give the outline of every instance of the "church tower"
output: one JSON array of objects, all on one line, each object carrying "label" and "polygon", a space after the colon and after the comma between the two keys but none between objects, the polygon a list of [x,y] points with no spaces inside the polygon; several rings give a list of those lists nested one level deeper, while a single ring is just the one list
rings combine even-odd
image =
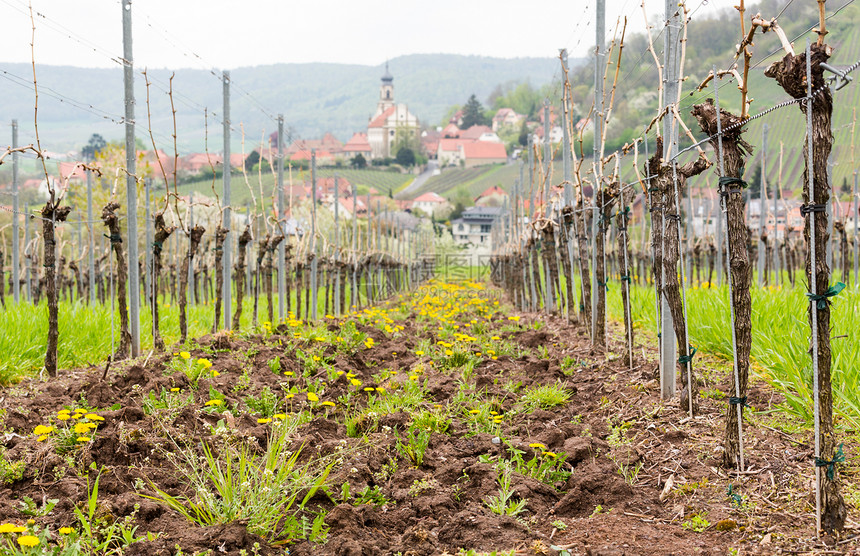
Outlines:
[{"label": "church tower", "polygon": [[387,109],[395,106],[394,99],[393,77],[389,71],[388,64],[386,61],[385,72],[381,79],[380,94],[376,115],[377,116],[386,111]]}]

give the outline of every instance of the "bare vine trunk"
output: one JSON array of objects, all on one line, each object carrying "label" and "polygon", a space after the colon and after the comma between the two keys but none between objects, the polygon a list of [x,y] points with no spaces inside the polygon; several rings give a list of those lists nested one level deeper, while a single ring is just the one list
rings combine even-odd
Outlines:
[{"label": "bare vine trunk", "polygon": [[218,330],[221,319],[223,280],[224,280],[222,259],[223,257],[223,245],[229,232],[229,229],[223,227],[219,224],[216,228],[215,241],[215,277],[216,287],[214,303],[215,305],[215,317],[212,329],[213,333]]},{"label": "bare vine trunk", "polygon": [[[747,228],[745,224],[745,197],[743,188],[747,185],[741,179],[747,157],[752,153],[752,146],[740,136],[746,128],[740,126],[740,118],[724,110],[720,110],[720,123],[723,130],[722,145],[724,175],[720,175],[720,194],[726,210],[726,227],[731,258],[727,260],[732,286],[731,296],[735,320],[734,327],[737,351],[735,364],[738,376],[737,383],[733,372],[731,379],[730,402],[726,410],[726,424],[722,465],[726,468],[738,468],[740,460],[739,413],[741,418],[746,403],[751,345],[751,300],[750,289],[752,280]],[[703,132],[713,137],[717,130],[717,113],[714,104],[708,99],[705,103],[694,106],[692,112]],[[716,152],[719,147],[718,138],[714,138],[710,141]]]},{"label": "bare vine trunk", "polygon": [[628,228],[630,220],[630,211],[628,197],[632,202],[632,194],[628,195],[624,191],[625,211],[619,210],[616,219],[618,232],[617,237],[617,244],[619,255],[618,259],[621,283],[622,305],[624,314],[625,334],[625,339],[628,344],[628,350],[624,351],[623,362],[630,367],[634,364],[632,357],[634,335],[632,321],[632,308],[630,304],[630,288],[632,284],[632,256],[630,250]]},{"label": "bare vine trunk", "polygon": [[153,268],[152,285],[153,295],[151,301],[152,307],[153,343],[155,348],[159,350],[165,350],[165,345],[160,333],[160,324],[158,299],[159,283],[159,277],[161,272],[163,244],[176,229],[176,226],[167,226],[162,212],[155,215],[154,224],[155,233],[152,247],[153,251]]},{"label": "bare vine trunk", "polygon": [[[677,364],[682,386],[680,401],[681,409],[692,414],[697,410],[697,400],[698,388],[692,366],[692,349],[689,344],[684,315],[684,309],[678,277],[678,265],[680,258],[680,241],[678,225],[681,216],[675,212],[679,208],[678,195],[684,196],[686,180],[705,171],[710,165],[707,159],[701,156],[694,162],[678,166],[673,174],[672,166],[662,160],[662,140],[658,138],[656,152],[648,162],[648,172],[652,177],[652,204],[659,198],[661,204],[652,206],[652,237],[655,237],[655,261],[654,270],[656,281],[662,269],[662,276],[658,278],[662,285],[661,291],[669,307],[675,331],[679,354],[691,353],[687,356],[681,355]],[[658,257],[661,264],[657,264]],[[656,243],[657,238],[661,244]],[[677,189],[675,182],[677,177]]]},{"label": "bare vine trunk", "polygon": [[[834,461],[837,446],[833,420],[833,406],[831,382],[830,306],[826,297],[819,297],[823,303],[809,303],[809,319],[812,327],[812,310],[817,311],[817,355],[820,421],[820,459],[816,462],[818,486],[821,494],[821,527],[829,534],[843,531],[846,518],[846,507],[839,489],[837,470]],[[805,161],[803,198],[806,205],[815,211],[827,204],[830,197],[827,162],[832,148],[832,92],[825,84],[821,65],[829,59],[832,50],[827,44],[816,44],[811,45],[812,100],[811,129],[807,129],[803,150]],[[815,261],[811,257],[811,248],[806,253],[806,275],[810,285],[815,272],[816,291],[812,292],[815,296],[823,296],[830,287],[831,271],[827,263],[826,250],[829,239],[827,217],[814,211],[805,218],[804,235],[808,245],[811,239],[811,225],[815,225]],[[795,55],[787,54],[784,58],[774,63],[765,71],[765,75],[775,79],[789,95],[795,98],[807,97],[806,66],[806,53]],[[811,134],[813,169],[809,167],[809,134]],[[797,104],[806,116],[808,108],[806,101]],[[812,171],[812,192],[808,179]],[[822,467],[820,462],[832,462]]]},{"label": "bare vine trunk", "polygon": [[[189,232],[189,245],[187,253],[181,265],[179,280],[179,302],[180,344],[184,344],[187,340],[188,333],[187,328],[187,290],[189,271],[193,272],[193,260],[206,228],[196,224]],[[195,299],[199,302],[199,298],[195,295]],[[196,288],[197,279],[194,282]]]},{"label": "bare vine trunk", "polygon": [[234,274],[236,285],[236,307],[232,317],[232,330],[237,331],[240,327],[240,321],[243,308],[243,302],[245,290],[245,274],[247,247],[252,240],[250,225],[248,225],[238,239],[238,255],[236,264],[234,268]]},{"label": "bare vine trunk", "polygon": [[[58,320],[58,298],[56,268],[56,250],[55,223],[65,221],[72,209],[68,206],[58,207],[52,199],[41,210],[43,221],[44,262],[46,282],[46,291],[48,310],[48,333],[46,345],[45,368],[49,376],[53,377],[57,376],[57,367],[58,363],[57,352],[59,335]],[[0,283],[0,290],[4,286]]]},{"label": "bare vine trunk", "polygon": [[122,237],[120,232],[119,221],[115,211],[121,206],[115,202],[111,202],[102,209],[102,220],[110,232],[109,240],[117,261],[116,292],[117,302],[120,319],[120,347],[112,356],[110,360],[114,361],[128,357],[131,347],[131,335],[129,327],[129,320],[126,297],[126,291],[128,275],[128,269],[122,247]]},{"label": "bare vine trunk", "polygon": [[[583,316],[583,321],[590,331],[591,315],[591,280],[587,255],[588,251],[587,236],[585,231],[586,223],[585,213],[581,211],[578,217],[575,213],[573,218],[577,218],[577,236],[581,285],[581,298],[579,308]],[[580,210],[584,208],[584,204],[580,201],[579,206]]]}]

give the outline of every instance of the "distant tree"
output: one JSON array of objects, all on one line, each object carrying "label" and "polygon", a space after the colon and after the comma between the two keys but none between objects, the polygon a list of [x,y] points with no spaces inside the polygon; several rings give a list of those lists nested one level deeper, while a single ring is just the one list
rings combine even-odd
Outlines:
[{"label": "distant tree", "polygon": [[99,134],[92,134],[87,145],[82,148],[82,158],[88,161],[92,161],[97,153],[99,153],[107,144],[104,138]]},{"label": "distant tree", "polygon": [[363,155],[359,153],[353,157],[350,161],[350,166],[355,169],[363,169],[367,167],[367,161]]},{"label": "distant tree", "polygon": [[244,162],[245,170],[250,172],[254,168],[256,164],[260,162],[260,154],[257,150],[253,150],[246,158]]},{"label": "distant tree", "polygon": [[518,138],[518,144],[526,148],[528,144],[528,138],[529,132],[526,120],[523,119],[520,130]]},{"label": "distant tree", "polygon": [[401,147],[397,152],[395,160],[396,163],[402,166],[408,167],[414,165],[416,160],[414,151],[407,147]]},{"label": "distant tree", "polygon": [[750,195],[750,199],[756,199],[760,198],[761,192],[761,165],[756,165],[751,178],[747,180],[748,186],[748,190]]},{"label": "distant tree", "polygon": [[847,176],[845,176],[844,175],[842,184],[840,189],[842,194],[850,195],[852,191],[851,192],[851,188],[848,183]]},{"label": "distant tree", "polygon": [[461,217],[465,209],[463,202],[457,201],[449,217],[450,220],[454,220]]},{"label": "distant tree", "polygon": [[485,113],[481,102],[477,99],[475,94],[472,94],[463,108],[463,122],[462,129],[468,129],[473,126],[478,125],[489,125],[490,119]]}]

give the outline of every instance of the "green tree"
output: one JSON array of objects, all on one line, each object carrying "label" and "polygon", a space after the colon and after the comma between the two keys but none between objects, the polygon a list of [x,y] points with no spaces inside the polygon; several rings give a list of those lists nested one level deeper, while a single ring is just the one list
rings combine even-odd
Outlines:
[{"label": "green tree", "polygon": [[82,148],[82,158],[87,161],[91,161],[94,160],[96,154],[100,152],[107,144],[104,138],[99,134],[93,133],[90,138],[87,145]]},{"label": "green tree", "polygon": [[405,147],[401,147],[397,152],[395,160],[396,163],[402,166],[408,167],[414,165],[416,160],[415,153],[411,148]]},{"label": "green tree", "polygon": [[480,101],[477,99],[475,94],[472,94],[463,109],[463,122],[462,129],[468,129],[473,126],[478,125],[489,125],[490,119],[485,113],[484,108]]},{"label": "green tree", "polygon": [[350,167],[357,169],[363,169],[367,167],[367,161],[363,155],[359,153],[354,156],[350,161]]},{"label": "green tree", "polygon": [[528,144],[528,136],[529,132],[526,120],[523,119],[520,130],[518,138],[518,143],[525,148]]},{"label": "green tree", "polygon": [[257,150],[253,150],[245,159],[244,164],[246,171],[252,171],[255,166],[260,160],[260,154]]}]

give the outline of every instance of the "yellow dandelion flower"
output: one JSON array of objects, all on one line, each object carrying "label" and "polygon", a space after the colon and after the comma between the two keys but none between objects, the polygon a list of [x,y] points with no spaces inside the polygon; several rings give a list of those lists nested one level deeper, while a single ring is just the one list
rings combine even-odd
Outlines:
[{"label": "yellow dandelion flower", "polygon": [[72,414],[71,417],[73,419],[80,419],[84,415],[80,413],[74,413],[76,414]]},{"label": "yellow dandelion flower", "polygon": [[54,427],[50,426],[41,425],[37,425],[34,430],[34,434],[39,435],[44,435],[48,434],[54,430]]},{"label": "yellow dandelion flower", "polygon": [[276,419],[282,420],[286,418],[286,414],[280,413],[276,414],[275,414],[272,416]]},{"label": "yellow dandelion flower", "polygon": [[557,454],[553,452],[549,451],[547,451],[543,453],[544,456],[552,458],[556,458],[557,456]]},{"label": "yellow dandelion flower", "polygon": [[419,376],[417,375],[412,375],[408,378],[412,381],[417,381],[419,378]]},{"label": "yellow dandelion flower", "polygon": [[84,416],[88,419],[95,421],[104,421],[104,418],[94,413],[89,413]]},{"label": "yellow dandelion flower", "polygon": [[481,410],[477,409],[473,409],[468,413],[473,414],[480,414],[481,412]]},{"label": "yellow dandelion flower", "polygon": [[0,525],[0,534],[10,533],[17,532],[22,532],[27,529],[21,526],[19,531],[17,526],[11,523],[4,523]]},{"label": "yellow dandelion flower", "polygon": [[453,355],[453,351],[449,349],[446,349],[444,353],[445,353],[446,356],[450,356]]},{"label": "yellow dandelion flower", "polygon": [[213,377],[217,377],[221,375],[220,374],[217,370],[212,370],[211,372],[211,376]]},{"label": "yellow dandelion flower", "polygon": [[181,353],[180,351],[180,357],[183,359],[187,360],[191,358],[191,354],[190,353],[186,351],[182,351]]},{"label": "yellow dandelion flower", "polygon": [[180,390],[180,388],[176,387],[175,388],[171,388],[170,391],[173,392],[179,392]]},{"label": "yellow dandelion flower", "polygon": [[49,435],[45,434],[38,437],[37,436],[37,441],[40,442],[42,442],[49,438]]},{"label": "yellow dandelion flower", "polygon": [[318,396],[312,392],[308,392],[307,395],[307,400],[310,402],[318,402],[319,400]]},{"label": "yellow dandelion flower", "polygon": [[89,424],[90,423],[76,423],[73,429],[76,434],[81,435],[88,433],[90,429]]},{"label": "yellow dandelion flower", "polygon": [[291,371],[286,371],[285,370],[284,375],[289,377],[294,376],[294,373]]},{"label": "yellow dandelion flower", "polygon": [[69,413],[60,413],[57,415],[57,419],[62,421],[66,421],[70,419],[70,417]]},{"label": "yellow dandelion flower", "polygon": [[270,418],[258,418],[257,420],[258,424],[264,424],[269,423],[273,420]]},{"label": "yellow dandelion flower", "polygon": [[335,403],[330,401],[325,401],[320,403],[320,405],[334,407],[335,405]]},{"label": "yellow dandelion flower", "polygon": [[88,442],[92,439],[90,437],[86,436],[80,436],[76,438],[77,442]]},{"label": "yellow dandelion flower", "polygon": [[509,315],[508,320],[517,322],[518,320],[519,322],[520,318],[519,316],[510,316]]},{"label": "yellow dandelion flower", "polygon": [[73,529],[70,527],[62,527],[57,531],[62,535],[67,535],[72,533]]},{"label": "yellow dandelion flower", "polygon": [[86,414],[88,410],[80,408],[76,408],[75,411],[75,413],[82,414]]},{"label": "yellow dandelion flower", "polygon": [[212,367],[212,363],[208,359],[202,358],[198,360],[198,364],[204,367],[205,368],[210,368]]},{"label": "yellow dandelion flower", "polygon": [[40,541],[38,537],[31,535],[25,535],[18,538],[17,541],[18,544],[23,547],[35,547],[39,545]]},{"label": "yellow dandelion flower", "polygon": [[494,411],[490,411],[490,415],[496,416],[497,414],[498,416],[498,412]]},{"label": "yellow dandelion flower", "polygon": [[219,399],[211,399],[205,403],[205,406],[218,406],[223,405],[223,400]]},{"label": "yellow dandelion flower", "polygon": [[66,413],[66,414],[70,413],[70,410],[65,408],[58,411],[58,415],[60,413]]},{"label": "yellow dandelion flower", "polygon": [[531,448],[539,448],[543,450],[547,449],[546,448],[546,446],[544,444],[537,442],[533,443],[530,443],[529,446]]},{"label": "yellow dandelion flower", "polygon": [[415,350],[415,355],[421,357],[419,356],[423,356],[425,353],[425,352],[421,350],[417,350],[416,352]]},{"label": "yellow dandelion flower", "polygon": [[492,356],[492,360],[496,360],[499,358],[496,356]]},{"label": "yellow dandelion flower", "polygon": [[351,384],[356,387],[361,386],[362,382],[359,380],[354,378],[350,380]]}]

